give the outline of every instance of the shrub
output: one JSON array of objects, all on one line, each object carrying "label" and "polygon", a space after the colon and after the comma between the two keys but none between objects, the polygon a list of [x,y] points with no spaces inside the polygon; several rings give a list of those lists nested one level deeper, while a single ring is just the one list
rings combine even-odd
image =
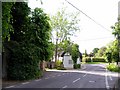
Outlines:
[{"label": "shrub", "polygon": [[63,62],[61,60],[57,60],[56,63],[56,67],[60,67]]},{"label": "shrub", "polygon": [[57,70],[67,70],[63,67],[57,67]]},{"label": "shrub", "polygon": [[39,48],[32,44],[27,45],[21,44],[16,43],[18,44],[15,43],[17,42],[12,42],[8,43],[9,45],[9,50],[10,48],[9,52],[11,53],[11,58],[9,58],[8,62],[8,66],[7,70],[8,76],[9,79],[18,80],[25,80],[34,79],[40,77],[42,74],[39,68],[39,66],[38,66],[40,61],[39,58],[40,54],[39,56]]},{"label": "shrub", "polygon": [[99,57],[96,57],[92,58],[93,62],[106,62],[105,58]]},{"label": "shrub", "polygon": [[91,58],[89,57],[85,57],[85,62],[91,62]]},{"label": "shrub", "polygon": [[111,64],[107,66],[107,69],[114,72],[120,72],[120,67],[119,67],[114,64]]},{"label": "shrub", "polygon": [[[92,61],[95,62],[105,62],[107,61],[103,58],[99,57],[92,57]],[[86,57],[84,58],[85,62],[91,62],[91,57]]]},{"label": "shrub", "polygon": [[79,64],[74,64],[74,69],[80,69],[81,65]]}]

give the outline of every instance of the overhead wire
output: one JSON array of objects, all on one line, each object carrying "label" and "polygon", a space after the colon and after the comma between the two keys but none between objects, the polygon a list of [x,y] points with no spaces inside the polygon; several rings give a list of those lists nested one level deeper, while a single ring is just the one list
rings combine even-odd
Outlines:
[{"label": "overhead wire", "polygon": [[81,10],[71,3],[69,1],[65,0],[66,2],[79,11],[91,20],[98,25],[104,29],[110,32],[112,32],[106,28],[102,25],[89,16]]}]

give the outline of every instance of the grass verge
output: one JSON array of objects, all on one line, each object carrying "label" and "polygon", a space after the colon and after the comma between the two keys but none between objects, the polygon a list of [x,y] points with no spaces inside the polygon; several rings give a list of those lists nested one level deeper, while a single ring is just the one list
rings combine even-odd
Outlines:
[{"label": "grass verge", "polygon": [[112,63],[113,64],[108,65],[107,68],[109,71],[116,72],[120,72],[120,67],[119,67],[116,65]]}]

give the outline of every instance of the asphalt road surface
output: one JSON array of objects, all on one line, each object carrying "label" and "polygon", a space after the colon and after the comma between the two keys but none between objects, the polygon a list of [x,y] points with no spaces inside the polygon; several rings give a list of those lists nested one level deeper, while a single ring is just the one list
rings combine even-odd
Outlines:
[{"label": "asphalt road surface", "polygon": [[97,90],[102,89],[100,88],[107,90],[109,90],[113,88],[115,83],[118,78],[118,73],[113,73],[109,71],[105,68],[105,64],[84,64],[86,65],[82,66],[82,69],[76,70],[48,70],[46,71],[44,76],[42,78],[26,82],[10,86],[4,88],[7,88],[5,89],[14,88],[55,88],[61,90],[67,89],[69,90],[71,88],[77,88],[75,89],[79,90],[79,88],[89,88],[87,89],[93,88],[91,89],[95,88]]}]

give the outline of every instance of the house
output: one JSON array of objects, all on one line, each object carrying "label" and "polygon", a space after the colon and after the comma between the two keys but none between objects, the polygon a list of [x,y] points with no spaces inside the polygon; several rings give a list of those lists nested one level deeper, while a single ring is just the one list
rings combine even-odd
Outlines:
[{"label": "house", "polygon": [[[62,58],[63,56],[63,64],[64,68],[68,69],[72,69],[74,64],[72,58],[72,57],[69,52],[63,52],[61,56]],[[77,64],[80,64],[82,58],[82,54],[80,52],[80,56],[77,60]]]}]

